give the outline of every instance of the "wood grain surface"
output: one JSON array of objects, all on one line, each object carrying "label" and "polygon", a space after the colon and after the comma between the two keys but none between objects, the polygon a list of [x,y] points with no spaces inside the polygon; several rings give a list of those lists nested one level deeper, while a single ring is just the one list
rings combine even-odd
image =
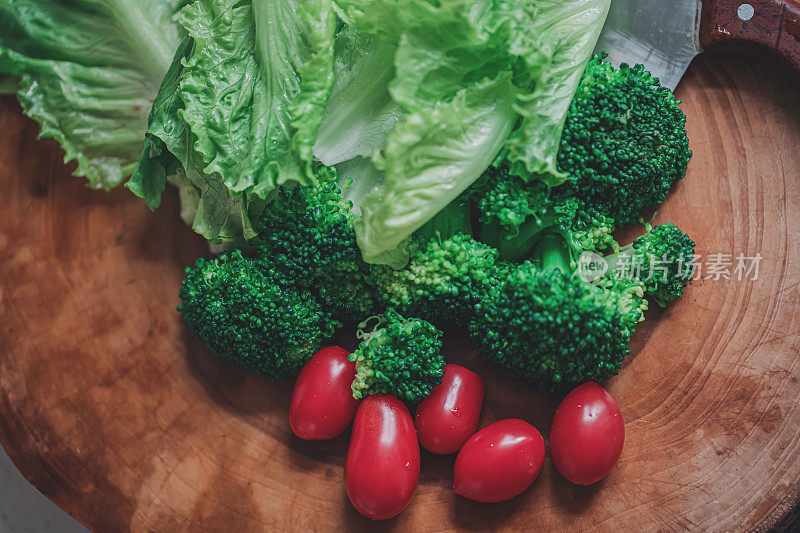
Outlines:
[{"label": "wood grain surface", "polygon": [[[12,98],[0,101],[0,441],[25,476],[46,495],[85,524],[98,531],[385,530],[410,531],[543,529],[558,530],[768,530],[786,516],[800,494],[800,319],[800,89],[770,67],[733,58],[700,58],[679,87],[694,155],[688,175],[657,214],[655,222],[674,221],[695,238],[700,254],[762,255],[758,281],[702,280],[691,285],[684,298],[665,311],[652,310],[633,341],[633,352],[621,374],[605,383],[625,413],[627,440],[620,463],[606,480],[592,487],[573,487],[559,476],[548,460],[538,481],[524,495],[499,505],[476,504],[457,497],[450,491],[453,459],[423,453],[421,483],[410,508],[388,523],[373,525],[351,509],[344,492],[342,468],[348,436],[318,444],[293,438],[286,420],[291,384],[265,381],[223,364],[187,335],[176,310],[181,270],[207,249],[179,220],[174,195],[154,215],[123,189],[109,194],[87,189],[62,166],[59,150],[50,142],[35,141],[37,126],[22,117]],[[528,419],[546,435],[558,400],[530,390],[480,361],[461,335],[451,334],[446,341],[447,357],[479,371],[488,383],[482,425],[508,416]]]}]

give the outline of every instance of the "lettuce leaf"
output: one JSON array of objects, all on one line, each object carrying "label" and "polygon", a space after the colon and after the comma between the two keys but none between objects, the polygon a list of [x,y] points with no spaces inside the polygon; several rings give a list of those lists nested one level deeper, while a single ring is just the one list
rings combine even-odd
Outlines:
[{"label": "lettuce leaf", "polygon": [[153,108],[145,146],[137,170],[127,186],[154,208],[158,207],[166,182],[179,186],[184,216],[191,221],[193,229],[215,243],[254,237],[250,218],[276,193],[276,188],[285,183],[311,183],[312,150],[333,80],[333,49],[336,20],[329,0],[199,0],[183,9],[180,20],[188,35],[166,78]]},{"label": "lettuce leaf", "polygon": [[[394,76],[388,84],[388,94],[406,113],[405,118],[391,132],[382,151],[373,153],[374,170],[366,171],[365,163],[344,170],[360,170],[356,174],[361,180],[372,178],[376,183],[354,183],[353,190],[370,192],[354,201],[362,215],[354,224],[365,261],[401,266],[406,259],[404,241],[477,179],[495,157],[519,118],[513,107],[519,88],[512,83],[512,73],[520,59],[509,52],[508,34],[498,13],[506,8],[489,1],[459,0],[339,0],[337,4],[341,17],[357,31],[364,33],[373,32],[377,40],[394,44]],[[351,95],[366,84],[362,76],[355,76],[348,85]],[[363,145],[347,154],[366,155],[368,146]],[[543,60],[530,58],[532,64]]]},{"label": "lettuce leaf", "polygon": [[384,147],[388,135],[403,116],[402,106],[393,100],[389,92],[389,84],[394,78],[394,58],[396,46],[377,37],[360,33],[349,27],[345,27],[337,38],[335,47],[334,84],[314,147],[314,156],[324,164],[330,166],[359,157],[369,157]]},{"label": "lettuce leaf", "polygon": [[220,175],[225,186],[234,194],[251,193],[267,199],[278,185],[288,182],[311,183],[312,149],[333,81],[333,49],[336,18],[329,0],[199,0],[183,9],[180,23],[195,40],[194,50],[186,62],[180,85],[181,97],[185,105],[181,113],[196,138],[195,146],[202,156],[205,174]]},{"label": "lettuce leaf", "polygon": [[501,37],[491,32],[488,24],[494,3],[484,0],[442,0],[435,2],[424,0],[339,0],[337,4],[343,19],[361,32],[373,32],[385,41],[397,44],[395,59],[395,76],[390,85],[390,93],[394,100],[409,109],[416,109],[451,99],[462,89],[483,79],[496,77],[500,72],[510,70],[512,59],[506,52],[506,46]]},{"label": "lettuce leaf", "polygon": [[[357,31],[396,45],[393,79],[387,84],[390,97],[407,115],[388,135],[384,149],[373,154],[373,170],[363,161],[339,166],[368,183],[354,183],[352,189],[362,194],[352,195],[363,216],[354,223],[365,261],[403,265],[405,240],[477,179],[503,147],[513,170],[526,179],[540,179],[553,186],[566,179],[555,167],[558,143],[569,103],[604,22],[610,0],[405,0],[336,0],[339,16]],[[373,147],[357,140],[355,149],[340,151],[338,155],[364,155]],[[350,95],[367,83],[356,74],[347,83]]]},{"label": "lettuce leaf", "polygon": [[[536,35],[549,61],[548,67],[542,72],[532,76],[534,89],[530,94],[523,94],[518,99],[516,110],[523,118],[520,125],[511,135],[507,143],[510,170],[517,176],[528,179],[539,179],[552,186],[560,185],[568,176],[558,170],[556,162],[561,136],[569,106],[605,22],[610,6],[610,0],[537,0],[535,12],[530,24],[512,31],[513,35]],[[529,44],[522,44],[521,49],[531,48]],[[539,65],[535,65],[533,71],[539,71]]]},{"label": "lettuce leaf", "polygon": [[373,191],[378,192],[385,182],[385,174],[376,167],[372,159],[359,156],[347,161],[335,165],[339,179],[342,201],[346,203],[353,214],[357,216],[361,215],[361,205],[368,194]]},{"label": "lettuce leaf", "polygon": [[6,0],[0,3],[0,73],[14,77],[18,83],[18,97],[26,114],[41,124],[41,136],[55,138],[65,150],[65,161],[77,161],[76,175],[86,177],[93,188],[112,188],[130,176],[140,153],[151,104],[181,38],[175,16],[187,0],[75,0],[68,2],[53,0]]},{"label": "lettuce leaf", "polygon": [[412,113],[393,132],[383,153],[374,157],[375,167],[386,175],[381,184],[376,182],[360,203],[361,217],[356,219],[354,225],[364,259],[368,262],[389,264],[396,267],[402,267],[408,258],[403,241],[467,188],[483,173],[502,146],[517,118],[513,110],[514,93],[510,73],[504,73],[494,80],[485,80],[461,91],[451,101],[440,103],[429,109]]},{"label": "lettuce leaf", "polygon": [[143,199],[152,210],[159,206],[167,181],[178,187],[182,206],[182,217],[195,231],[214,243],[230,241],[255,236],[247,211],[248,200],[244,194],[234,198],[225,186],[219,176],[205,173],[202,169],[202,156],[194,147],[194,139],[185,120],[181,116],[183,102],[180,97],[180,80],[185,68],[185,63],[194,50],[194,40],[187,36],[179,47],[173,62],[166,75],[152,108],[145,144],[138,167],[125,186]]}]

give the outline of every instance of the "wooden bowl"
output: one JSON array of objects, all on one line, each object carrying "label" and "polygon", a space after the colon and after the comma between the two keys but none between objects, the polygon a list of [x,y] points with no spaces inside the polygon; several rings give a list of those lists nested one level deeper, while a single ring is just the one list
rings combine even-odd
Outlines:
[{"label": "wooden bowl", "polygon": [[[264,381],[219,361],[188,335],[176,309],[182,269],[208,249],[179,219],[174,195],[154,214],[124,189],[108,193],[89,190],[64,167],[54,143],[36,141],[37,126],[23,117],[13,99],[0,99],[0,342],[0,441],[21,471],[37,488],[87,526],[100,531],[257,530],[465,529],[652,530],[764,530],[777,524],[797,502],[800,476],[800,341],[800,228],[800,91],[771,68],[731,58],[708,60],[698,59],[679,89],[695,154],[688,173],[655,217],[656,222],[673,221],[694,237],[703,256],[703,276],[731,261],[729,278],[696,280],[682,299],[664,311],[652,310],[633,341],[633,352],[620,375],[605,383],[620,404],[626,420],[627,442],[620,462],[608,478],[593,487],[575,487],[560,477],[548,460],[537,483],[519,498],[497,505],[476,504],[455,496],[451,490],[453,458],[423,453],[421,484],[410,507],[388,523],[374,524],[354,512],[344,492],[342,468],[349,436],[322,443],[303,442],[292,436],[286,419],[291,383]],[[481,361],[462,336],[447,338],[447,356],[479,371],[488,383],[482,426],[500,418],[519,417],[533,422],[546,437],[557,400],[531,390]],[[737,255],[762,256],[757,280],[737,279]]]}]

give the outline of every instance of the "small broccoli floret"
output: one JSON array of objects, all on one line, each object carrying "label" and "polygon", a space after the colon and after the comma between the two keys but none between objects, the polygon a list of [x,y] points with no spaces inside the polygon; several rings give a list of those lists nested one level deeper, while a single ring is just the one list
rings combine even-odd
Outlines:
[{"label": "small broccoli floret", "polygon": [[668,223],[651,228],[648,232],[634,240],[632,244],[622,248],[615,254],[606,257],[609,269],[619,277],[626,277],[635,279],[642,282],[646,296],[653,298],[662,308],[681,296],[693,274],[694,265],[693,260],[695,243],[674,224]]},{"label": "small broccoli floret", "polygon": [[498,231],[502,231],[502,236],[515,237],[520,233],[520,228],[532,219],[542,219],[542,207],[547,203],[550,193],[550,188],[540,180],[527,181],[509,174],[508,168],[504,163],[499,166],[491,166],[468,191],[469,196],[476,204],[480,215],[479,219],[485,231],[488,228]]},{"label": "small broccoli floret", "polygon": [[333,335],[338,323],[325,312],[314,296],[308,290],[290,286],[281,274],[263,268],[259,261],[244,258],[239,250],[211,259],[200,258],[194,266],[187,268],[180,294],[182,302],[178,309],[182,314],[190,332],[201,340],[216,354],[262,376],[269,378],[285,378],[296,374],[301,367],[322,344]]},{"label": "small broccoli floret", "polygon": [[414,234],[409,243],[409,263],[403,268],[397,270],[387,266],[378,269],[375,278],[380,302],[385,306],[392,307],[407,316],[415,316],[443,326],[466,326],[474,310],[474,306],[495,274],[495,264],[498,254],[497,250],[474,239],[471,235],[470,207],[467,198],[459,197],[447,206]]},{"label": "small broccoli floret", "polygon": [[628,329],[628,335],[632,335],[635,331],[637,324],[644,320],[644,314],[649,306],[645,295],[644,286],[641,281],[624,277],[608,276],[596,285],[602,296],[611,300],[615,300],[615,305],[621,315],[620,325]]},{"label": "small broccoli floret", "polygon": [[317,173],[317,185],[281,190],[275,200],[266,206],[253,224],[259,235],[249,245],[256,247],[256,255],[278,270],[296,285],[310,289],[330,311],[345,321],[358,322],[374,311],[375,294],[372,285],[372,268],[363,261],[350,220],[350,213],[342,203],[335,170],[322,166]]},{"label": "small broccoli floret", "polygon": [[471,336],[482,355],[539,388],[553,390],[588,380],[600,380],[616,373],[629,352],[628,344],[637,324],[642,318],[646,303],[641,297],[641,285],[624,281],[609,281],[601,288],[583,281],[570,270],[568,251],[560,236],[550,234],[543,237],[535,252],[540,265],[530,261],[521,264],[503,281],[492,288],[480,302],[469,327]]},{"label": "small broccoli floret", "polygon": [[442,333],[431,324],[423,320],[415,318],[405,319],[392,308],[379,318],[379,324],[371,331],[364,330],[371,320],[366,321],[359,325],[359,337],[362,341],[348,359],[356,363],[357,373],[352,385],[353,396],[358,399],[373,394],[391,394],[401,399],[412,402],[419,402],[428,395],[434,387],[441,382],[444,372],[445,361],[440,352],[442,344]]},{"label": "small broccoli floret", "polygon": [[479,233],[480,240],[497,248],[501,259],[514,261],[528,257],[545,230],[557,232],[563,237],[569,247],[572,262],[576,261],[582,252],[587,250],[596,251],[614,250],[617,246],[613,238],[614,220],[575,198],[550,197],[550,188],[539,181],[527,182],[517,177],[510,176],[502,169],[488,171],[469,195],[476,202],[480,215],[481,227]]},{"label": "small broccoli floret", "polygon": [[468,235],[458,234],[447,239],[434,238],[426,239],[415,238],[411,245],[410,263],[399,271],[387,266],[376,276],[380,298],[386,306],[394,307],[404,314],[419,317],[437,324],[466,326],[473,313],[475,304],[493,277],[498,253],[495,249],[477,241]]},{"label": "small broccoli floret", "polygon": [[553,194],[561,198],[575,197],[614,219],[617,225],[638,221],[644,208],[656,206],[663,202],[675,181],[684,178],[691,155],[685,126],[686,118],[673,94],[640,65],[630,67],[624,64],[618,69],[606,62],[606,53],[592,57],[570,106],[562,136],[558,160],[559,168],[570,176],[565,183],[553,189]]}]

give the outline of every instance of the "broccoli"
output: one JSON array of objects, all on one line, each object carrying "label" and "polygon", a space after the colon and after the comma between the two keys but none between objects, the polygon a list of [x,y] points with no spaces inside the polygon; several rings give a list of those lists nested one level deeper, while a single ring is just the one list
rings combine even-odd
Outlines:
[{"label": "broccoli", "polygon": [[479,351],[488,359],[506,368],[513,374],[526,380],[536,387],[550,391],[579,382],[602,379],[616,373],[629,352],[629,341],[647,306],[641,283],[635,280],[609,279],[596,286],[582,280],[572,272],[568,247],[561,236],[547,232],[537,246],[535,255],[538,263],[527,261],[519,265],[500,283],[493,285],[481,301],[469,327],[470,334]]},{"label": "broccoli", "polygon": [[551,197],[549,187],[540,181],[527,182],[517,177],[509,175],[505,167],[488,171],[470,191],[470,197],[476,202],[480,217],[479,240],[499,249],[499,257],[504,260],[515,261],[529,256],[545,229],[559,233],[569,246],[571,260],[574,264],[582,252],[587,250],[598,251],[615,250],[617,245],[613,238],[614,221],[593,208],[574,198]]},{"label": "broccoli", "polygon": [[372,267],[363,261],[350,220],[350,213],[342,203],[335,170],[327,167],[319,167],[316,185],[282,189],[277,196],[253,221],[259,235],[248,244],[255,249],[255,256],[281,272],[284,277],[297,285],[311,290],[325,305],[328,310],[342,320],[357,323],[374,311],[375,296]]},{"label": "broccoli", "polygon": [[477,241],[469,235],[457,234],[449,238],[416,239],[411,243],[410,263],[399,271],[386,266],[377,278],[378,293],[385,305],[399,308],[404,314],[420,317],[438,324],[466,326],[473,312],[475,304],[493,275],[498,253],[495,249]]},{"label": "broccoli", "polygon": [[323,167],[318,170],[316,185],[281,189],[277,197],[253,218],[258,237],[217,259],[201,259],[187,270],[181,293],[182,304],[179,308],[191,332],[206,343],[215,353],[265,377],[280,378],[296,374],[302,365],[344,321],[356,322],[374,311],[375,298],[372,269],[363,261],[350,224],[348,210],[342,204],[334,170]]},{"label": "broccoli", "polygon": [[692,276],[694,267],[693,260],[695,243],[674,224],[668,223],[651,228],[648,232],[634,240],[632,244],[622,248],[616,253],[605,258],[610,271],[639,280],[643,284],[645,294],[662,307],[680,297]]},{"label": "broccoli", "polygon": [[674,183],[685,176],[691,154],[685,126],[686,118],[673,94],[639,64],[633,67],[623,64],[618,69],[604,60],[607,54],[603,53],[591,58],[570,106],[562,136],[557,160],[560,169],[569,176],[565,183],[552,189],[557,198],[577,198],[613,219],[618,226],[639,221],[643,209],[661,204]]},{"label": "broccoli", "polygon": [[322,307],[315,297],[308,290],[292,284],[276,270],[265,268],[260,261],[243,257],[239,249],[212,259],[202,258],[187,269],[180,293],[181,303],[178,308],[190,332],[205,343],[216,354],[239,365],[252,372],[268,378],[283,378],[295,375],[307,360],[333,333],[338,324]]},{"label": "broccoli", "polygon": [[467,191],[467,196],[477,204],[482,234],[487,227],[510,236],[516,236],[524,225],[532,219],[540,219],[542,207],[548,200],[551,188],[542,181],[534,180],[529,182],[510,174],[507,165],[504,161],[505,156],[501,155]]},{"label": "broccoli", "polygon": [[[294,375],[308,358],[344,321],[354,323],[381,311],[376,326],[368,332],[369,319],[359,325],[360,344],[351,357],[358,369],[352,388],[354,397],[387,392],[408,401],[422,400],[443,377],[442,333],[432,324],[465,326],[483,355],[540,388],[551,390],[588,380],[599,380],[617,372],[629,351],[628,344],[651,299],[663,307],[681,295],[691,275],[694,243],[673,224],[659,225],[621,249],[612,234],[619,225],[639,220],[642,210],[661,203],[675,181],[683,177],[691,154],[686,137],[685,118],[672,94],[640,66],[613,68],[600,54],[590,61],[569,111],[557,163],[568,176],[566,183],[552,188],[531,176],[527,179],[510,175],[504,152],[468,191],[451,203],[409,239],[410,262],[403,270],[364,263],[351,223],[351,206],[342,201],[334,168],[318,167],[314,186],[282,187],[268,203],[252,202],[250,214],[258,236],[238,250],[189,266],[181,292],[181,311],[190,330],[218,354],[268,378]],[[582,279],[576,271],[583,251],[603,252],[612,274],[596,280]],[[471,208],[479,215],[478,241],[473,236]]]},{"label": "broccoli", "polygon": [[492,247],[477,241],[471,236],[471,225],[468,204],[459,197],[413,235],[409,245],[410,260],[404,268],[396,270],[388,266],[381,268],[375,277],[380,301],[385,306],[394,308],[403,314],[418,317],[443,326],[466,326],[471,318],[476,302],[494,275],[498,252]]},{"label": "broccoli", "polygon": [[558,160],[559,167],[568,175],[567,182],[552,188],[531,176],[528,180],[509,175],[504,152],[500,154],[492,165],[468,192],[469,196],[476,204],[481,217],[480,240],[497,248],[503,260],[519,260],[528,257],[545,229],[553,229],[562,235],[569,246],[573,264],[582,251],[589,250],[600,252],[618,248],[611,233],[619,226],[639,220],[643,209],[660,205],[675,181],[684,177],[691,154],[685,127],[685,117],[671,91],[663,87],[640,65],[631,68],[624,64],[618,69],[604,61],[605,54],[595,55],[588,64],[570,107],[562,135]]},{"label": "broccoli", "polygon": [[428,322],[415,318],[404,319],[395,309],[388,309],[383,316],[378,317],[378,324],[370,331],[364,330],[372,319],[362,322],[359,326],[358,336],[362,341],[348,359],[356,363],[357,373],[352,385],[353,396],[358,399],[373,394],[391,394],[401,399],[412,402],[418,402],[427,396],[435,386],[441,382],[444,372],[445,361],[440,352],[442,344],[442,333]]}]

